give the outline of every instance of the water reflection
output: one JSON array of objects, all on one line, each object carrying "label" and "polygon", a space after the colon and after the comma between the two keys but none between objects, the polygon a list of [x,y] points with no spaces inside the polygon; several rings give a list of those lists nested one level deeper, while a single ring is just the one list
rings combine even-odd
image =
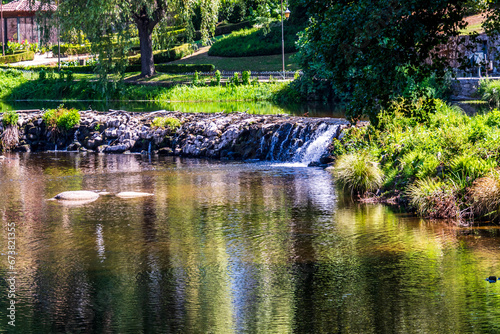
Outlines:
[{"label": "water reflection", "polygon": [[306,115],[310,117],[326,117],[345,118],[345,110],[342,104],[313,102],[294,105],[278,105],[271,102],[262,101],[256,102],[183,102],[125,101],[0,101],[0,112],[10,110],[21,110],[44,109],[55,108],[62,104],[69,108],[75,108],[81,110],[89,110],[108,111],[109,109],[118,110],[126,110],[132,112],[142,112],[162,110],[168,110],[194,113],[239,112],[245,112],[251,114],[287,114],[299,116]]},{"label": "water reflection", "polygon": [[[12,155],[0,164],[0,214],[4,226],[9,222],[17,223],[18,271],[18,308],[16,330],[21,333],[183,332],[188,333],[413,333],[478,333],[499,331],[499,284],[489,284],[484,278],[500,273],[500,229],[488,226],[464,228],[412,218],[379,205],[359,205],[337,200],[330,175],[321,169],[257,164],[231,163],[171,158],[148,158],[137,155],[43,154]],[[97,201],[74,207],[47,200],[63,190],[151,191],[153,197],[126,200],[111,196],[102,196]],[[4,278],[7,272],[5,228],[0,241],[0,273]],[[8,304],[5,282],[1,281],[0,309],[5,310]],[[7,332],[9,328],[2,317],[0,331]]]}]

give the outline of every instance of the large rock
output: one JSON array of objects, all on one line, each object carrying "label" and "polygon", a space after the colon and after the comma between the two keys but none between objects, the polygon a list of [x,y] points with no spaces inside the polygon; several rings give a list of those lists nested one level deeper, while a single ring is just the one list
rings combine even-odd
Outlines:
[{"label": "large rock", "polygon": [[54,199],[61,201],[90,201],[97,200],[99,196],[100,195],[92,191],[67,191],[59,194],[54,197]]}]

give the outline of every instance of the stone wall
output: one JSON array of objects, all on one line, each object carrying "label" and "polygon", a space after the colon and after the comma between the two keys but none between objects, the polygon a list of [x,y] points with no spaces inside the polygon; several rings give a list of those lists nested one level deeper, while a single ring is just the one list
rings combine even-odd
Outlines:
[{"label": "stone wall", "polygon": [[[271,160],[278,159],[286,160],[294,154],[294,150],[298,150],[328,128],[334,136],[338,136],[342,127],[349,123],[342,119],[293,117],[282,115],[251,115],[243,113],[191,114],[186,113],[163,111],[148,113],[134,113],[118,111],[109,113],[102,113],[91,111],[80,111],[81,119],[79,126],[66,133],[57,132],[47,128],[42,118],[42,112],[20,113],[19,125],[20,133],[20,142],[15,151],[42,151],[49,150],[92,151],[102,153],[119,153],[136,152],[167,155],[173,155],[222,159],[248,159]],[[176,129],[152,127],[151,122],[156,117],[174,117],[180,121],[182,125]],[[0,124],[0,133],[4,130]]]}]

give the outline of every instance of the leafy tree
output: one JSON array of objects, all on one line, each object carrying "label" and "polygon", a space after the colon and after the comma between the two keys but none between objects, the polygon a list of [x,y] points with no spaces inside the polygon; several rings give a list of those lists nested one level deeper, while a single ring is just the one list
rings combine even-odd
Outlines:
[{"label": "leafy tree", "polygon": [[[54,16],[61,30],[66,31],[73,29],[82,30],[93,43],[94,50],[99,54],[100,62],[104,68],[103,73],[120,72],[124,67],[127,51],[130,46],[130,39],[134,33],[132,27],[136,28],[139,36],[141,55],[141,75],[146,77],[155,74],[152,38],[153,30],[161,23],[176,16],[188,19],[193,4],[197,1],[201,2],[203,8],[202,15],[202,27],[204,38],[208,38],[209,33],[214,31],[220,0],[95,0],[91,1],[71,0],[59,0],[58,9]],[[42,0],[43,3],[53,3],[53,0]]]},{"label": "leafy tree", "polygon": [[357,0],[323,1],[303,0],[303,4],[308,10],[310,22],[300,42],[304,51],[300,59],[308,77],[313,78],[318,74],[320,80],[330,80],[339,93],[347,96],[348,106],[347,115],[353,122],[366,114],[374,124],[380,110],[388,105],[391,99],[403,95],[409,78],[418,85],[434,73],[438,80],[444,77],[447,67],[447,59],[438,55],[440,45],[447,43],[450,37],[458,36],[459,32],[465,25],[463,19],[468,9],[468,0],[449,1],[439,0]]}]

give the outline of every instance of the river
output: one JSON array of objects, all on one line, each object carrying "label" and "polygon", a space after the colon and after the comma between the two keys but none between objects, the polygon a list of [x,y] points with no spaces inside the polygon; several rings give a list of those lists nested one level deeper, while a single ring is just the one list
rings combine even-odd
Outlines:
[{"label": "river", "polygon": [[[274,162],[231,162],[137,155],[50,153],[8,154],[6,160],[0,160],[0,215],[4,227],[0,241],[0,276],[14,279],[15,298],[8,298],[12,281],[0,280],[0,332],[31,333],[471,333],[500,332],[500,283],[488,283],[486,277],[500,274],[500,235],[498,226],[459,227],[448,222],[423,220],[383,205],[357,204],[339,194],[328,171]],[[64,190],[149,191],[155,196],[133,199],[122,199],[112,195],[99,197],[96,201],[81,205],[66,205],[49,199]],[[13,223],[16,250],[13,268],[8,262],[8,225]],[[15,302],[15,328],[7,323],[11,299]]]}]

